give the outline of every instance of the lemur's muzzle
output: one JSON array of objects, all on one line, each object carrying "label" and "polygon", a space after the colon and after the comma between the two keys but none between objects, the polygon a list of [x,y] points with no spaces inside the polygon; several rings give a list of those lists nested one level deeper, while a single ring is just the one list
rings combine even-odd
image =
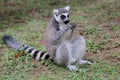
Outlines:
[{"label": "lemur's muzzle", "polygon": [[71,20],[67,20],[63,22],[66,24],[70,22],[70,21]]}]

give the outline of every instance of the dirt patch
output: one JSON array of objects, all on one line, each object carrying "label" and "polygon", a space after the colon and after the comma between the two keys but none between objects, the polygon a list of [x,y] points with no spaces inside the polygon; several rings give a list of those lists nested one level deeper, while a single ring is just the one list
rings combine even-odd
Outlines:
[{"label": "dirt patch", "polygon": [[[0,54],[0,59],[3,57],[3,54]],[[0,60],[0,61],[1,61],[2,60]]]},{"label": "dirt patch", "polygon": [[0,47],[0,63],[4,55],[1,53],[5,51],[6,50],[2,47]]},{"label": "dirt patch", "polygon": [[[106,60],[113,62],[120,62],[120,53],[119,55],[120,51],[119,48],[120,50],[120,46],[116,48],[114,48],[109,50],[109,54],[105,55],[104,58]],[[105,51],[103,51],[103,54],[105,54]]]},{"label": "dirt patch", "polygon": [[110,27],[108,23],[104,23],[98,26],[102,29],[100,30],[110,35],[111,36],[113,37],[111,38],[115,38],[115,33]]},{"label": "dirt patch", "polygon": [[100,50],[100,53],[87,53],[85,57],[86,58],[90,59],[92,62],[96,61],[100,58],[102,58],[104,60],[114,62],[120,62],[120,53],[119,55],[120,51],[120,49],[119,51],[120,47],[116,47],[118,48],[115,48],[107,50]]},{"label": "dirt patch", "polygon": [[113,18],[109,18],[105,21],[109,22],[107,23],[112,22],[116,22],[120,24],[120,16]]},{"label": "dirt patch", "polygon": [[[119,58],[120,54],[117,53],[120,53],[120,45],[119,41],[120,43],[120,38],[116,36],[118,35],[115,34],[117,34],[112,28],[111,30],[110,23],[112,22],[116,22],[114,23],[120,24],[120,17],[115,17],[113,18],[105,19],[107,20],[103,23],[96,22],[92,23],[94,25],[99,27],[101,32],[105,33],[106,34],[112,38],[108,41],[106,43],[105,41],[105,46],[108,46],[108,48],[100,50],[100,53],[94,54],[95,53],[90,53],[86,54],[86,57],[90,58],[88,57],[90,57],[92,61],[97,60],[99,59],[97,58],[101,58],[107,61],[110,61],[114,63],[115,62],[120,62],[120,56]],[[99,41],[103,39],[95,39],[99,42]]]},{"label": "dirt patch", "polygon": [[34,69],[31,70],[28,75],[31,80],[32,78],[34,77],[29,75],[35,75],[36,79],[37,78],[42,74],[45,74],[47,70],[47,67],[43,65],[39,62],[35,60],[31,60],[31,63],[34,63]]}]

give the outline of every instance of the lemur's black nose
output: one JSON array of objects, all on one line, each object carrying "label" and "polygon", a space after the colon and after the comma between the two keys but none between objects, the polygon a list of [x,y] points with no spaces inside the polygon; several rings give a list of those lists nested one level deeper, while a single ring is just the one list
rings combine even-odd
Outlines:
[{"label": "lemur's black nose", "polygon": [[70,21],[71,20],[67,20],[63,22],[66,24],[70,22]]}]

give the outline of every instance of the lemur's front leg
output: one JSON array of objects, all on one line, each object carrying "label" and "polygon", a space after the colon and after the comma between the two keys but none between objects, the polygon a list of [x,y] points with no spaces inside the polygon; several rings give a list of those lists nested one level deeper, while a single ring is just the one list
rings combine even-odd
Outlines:
[{"label": "lemur's front leg", "polygon": [[62,30],[55,32],[52,37],[51,39],[53,40],[51,40],[53,45],[55,45],[59,43],[60,42],[60,38],[63,36],[66,31],[67,30]]}]

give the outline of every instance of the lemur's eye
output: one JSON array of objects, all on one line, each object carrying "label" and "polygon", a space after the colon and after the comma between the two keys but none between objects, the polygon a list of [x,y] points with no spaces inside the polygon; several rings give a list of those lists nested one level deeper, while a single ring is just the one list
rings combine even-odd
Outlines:
[{"label": "lemur's eye", "polygon": [[69,17],[69,14],[66,16]]},{"label": "lemur's eye", "polygon": [[61,19],[65,20],[64,19],[67,17],[65,15],[61,15]]}]

